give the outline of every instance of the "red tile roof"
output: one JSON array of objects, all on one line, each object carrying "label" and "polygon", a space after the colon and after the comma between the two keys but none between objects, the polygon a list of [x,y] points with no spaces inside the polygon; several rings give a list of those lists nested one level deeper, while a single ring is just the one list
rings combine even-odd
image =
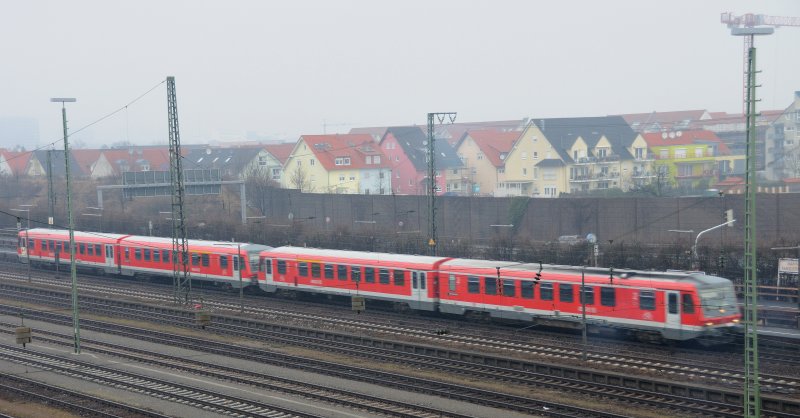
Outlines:
[{"label": "red tile roof", "polygon": [[466,133],[478,146],[483,153],[495,167],[503,167],[505,158],[512,148],[514,144],[522,133],[518,131],[502,132],[494,130],[477,130]]},{"label": "red tile roof", "polygon": [[292,152],[296,144],[297,143],[283,143],[279,144],[270,144],[264,146],[265,150],[277,159],[281,164],[285,164]]},{"label": "red tile roof", "polygon": [[94,149],[73,149],[71,151],[73,158],[77,161],[79,166],[78,169],[85,175],[90,175],[93,167],[102,154],[102,150]]},{"label": "red tile roof", "polygon": [[673,133],[661,132],[642,134],[649,147],[681,145],[689,145],[698,142],[711,142],[716,143],[720,155],[730,155],[730,150],[727,146],[714,132],[706,130],[690,130],[686,131],[677,131]]},{"label": "red tile roof", "polygon": [[[307,135],[301,136],[300,140],[305,142],[308,148],[328,171],[334,170],[372,168],[384,168],[389,167],[389,162],[378,145],[369,134],[336,134],[332,135]],[[335,160],[340,157],[350,157],[350,165],[336,165]],[[366,164],[367,156],[371,159],[376,155],[381,161],[377,164]]]},{"label": "red tile roof", "polygon": [[18,152],[10,151],[2,151],[3,155],[5,159],[12,171],[13,175],[18,176],[24,175],[29,162],[33,154],[31,151]]},{"label": "red tile roof", "polygon": [[[102,151],[106,158],[112,166],[115,172],[120,173],[123,171],[142,171],[142,164],[139,162],[147,162],[150,171],[169,171],[169,149],[165,147],[163,148],[133,149],[111,149]],[[124,162],[127,170],[122,169],[120,162]]]}]

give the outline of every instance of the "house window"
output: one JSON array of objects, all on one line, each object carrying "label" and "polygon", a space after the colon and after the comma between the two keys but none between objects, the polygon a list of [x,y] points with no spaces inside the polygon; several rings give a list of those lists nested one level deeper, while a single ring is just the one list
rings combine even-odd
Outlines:
[{"label": "house window", "polygon": [[505,172],[505,171],[504,167],[501,167],[497,169],[497,173],[500,174],[504,174]]},{"label": "house window", "polygon": [[349,166],[351,163],[350,157],[338,157],[336,158],[335,159],[335,165],[340,166]]},{"label": "house window", "polygon": [[314,166],[315,164],[315,160],[313,159],[309,159],[309,164],[310,166]]},{"label": "house window", "polygon": [[698,148],[695,149],[695,157],[703,157],[703,148],[698,147]]},{"label": "house window", "polygon": [[597,157],[601,158],[606,157],[608,153],[608,149],[604,147],[602,148],[597,148]]},{"label": "house window", "polygon": [[281,174],[281,169],[279,168],[273,168],[272,171],[272,179],[275,180],[280,180]]},{"label": "house window", "polygon": [[687,152],[686,148],[678,148],[680,149],[675,149],[675,157],[676,159],[681,158],[686,158],[687,154]]},{"label": "house window", "polygon": [[521,157],[522,160],[527,160],[528,155],[527,152],[522,152]]},{"label": "house window", "polygon": [[355,181],[355,177],[354,175],[350,175],[349,180],[351,181]]},{"label": "house window", "polygon": [[538,167],[534,167],[533,172],[533,179],[538,179],[539,177],[539,169]]},{"label": "house window", "polygon": [[372,157],[370,156],[366,156],[365,161],[366,164],[371,164],[372,162]]},{"label": "house window", "polygon": [[[481,152],[480,151],[477,155],[477,160],[483,160],[484,158],[484,154]],[[523,158],[524,160],[524,157]]]},{"label": "house window", "polygon": [[635,158],[638,159],[643,159],[645,154],[644,153],[644,148],[636,148],[634,149],[635,153]]},{"label": "house window", "polygon": [[544,195],[548,197],[556,197],[557,195],[557,187],[553,186],[545,186],[544,189]]},{"label": "house window", "polygon": [[544,170],[543,175],[543,180],[555,180],[556,178],[556,173],[554,169],[549,168]]},{"label": "house window", "polygon": [[668,159],[669,157],[669,153],[668,149],[661,149],[659,152],[659,158],[662,159]]},{"label": "house window", "polygon": [[533,159],[536,160],[540,157],[538,157],[538,152],[536,151],[534,151],[533,154]]},{"label": "house window", "polygon": [[411,179],[409,179],[408,184],[409,186],[413,186],[413,180]]},{"label": "house window", "polygon": [[372,158],[373,164],[380,164],[381,160],[380,161],[380,156],[376,155]]},{"label": "house window", "polygon": [[345,176],[344,175],[340,175],[339,177],[339,181],[342,182],[346,181],[345,180]]},{"label": "house window", "polygon": [[527,175],[527,168],[523,167],[522,170],[522,175]]},{"label": "house window", "polygon": [[267,164],[267,157],[265,156],[259,156],[258,158],[258,162],[259,166],[266,166]]}]

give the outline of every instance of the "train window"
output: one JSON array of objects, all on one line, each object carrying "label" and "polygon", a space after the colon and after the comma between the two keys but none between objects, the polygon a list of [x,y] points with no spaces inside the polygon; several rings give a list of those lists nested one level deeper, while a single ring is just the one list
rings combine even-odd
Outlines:
[{"label": "train window", "polygon": [[232,262],[234,271],[238,271],[239,269],[239,256],[235,255],[233,257],[232,255],[233,264]]},{"label": "train window", "polygon": [[[141,260],[141,249],[137,248],[135,248],[134,251],[135,259],[137,260]],[[82,247],[80,250],[81,254],[82,252]]]},{"label": "train window", "polygon": [[418,287],[417,272],[412,272],[412,289],[417,289]]},{"label": "train window", "polygon": [[517,281],[515,280],[506,279],[504,280],[503,281],[503,295],[509,297],[515,297],[516,295],[516,285]]},{"label": "train window", "polygon": [[353,266],[352,268],[351,266],[352,281],[358,284],[361,280],[361,267],[357,266]]},{"label": "train window", "polygon": [[387,269],[379,269],[379,283],[382,284],[390,284],[390,277],[389,270]]},{"label": "train window", "polygon": [[678,303],[677,294],[673,293],[669,293],[668,296],[668,310],[669,314],[677,314],[679,313],[678,308]]},{"label": "train window", "polygon": [[[593,287],[587,286],[583,286],[583,290],[579,296],[579,299],[582,304],[593,305],[594,303],[594,292]],[[585,299],[584,301],[584,297],[585,295]]]},{"label": "train window", "polygon": [[207,267],[210,265],[210,258],[209,254],[202,254],[201,258],[202,262],[202,266]]},{"label": "train window", "polygon": [[321,274],[321,267],[319,263],[311,263],[311,271],[312,277],[316,278],[320,278]]},{"label": "train window", "polygon": [[161,251],[157,250],[153,250],[153,261],[157,263],[160,263],[161,261],[160,259]]},{"label": "train window", "polygon": [[651,290],[641,290],[639,295],[640,309],[643,310],[651,310],[649,311],[655,310],[655,293]]},{"label": "train window", "polygon": [[94,250],[93,245],[89,244],[86,245],[87,255],[92,256],[94,255]]},{"label": "train window", "polygon": [[693,313],[695,312],[694,305],[691,294],[682,294],[682,302],[683,312],[686,313]]},{"label": "train window", "polygon": [[200,262],[200,258],[199,254],[195,253],[191,253],[191,262],[193,266],[199,266]]},{"label": "train window", "polygon": [[95,244],[95,254],[99,256],[100,254],[101,256],[101,245],[99,244]]},{"label": "train window", "polygon": [[278,260],[277,263],[277,272],[280,274],[286,274],[287,269],[286,266],[286,261],[284,260]]},{"label": "train window", "polygon": [[151,259],[151,250],[149,249],[143,249],[143,255],[144,261],[150,261]]},{"label": "train window", "polygon": [[480,293],[480,280],[478,277],[474,276],[468,276],[468,293],[475,294]]},{"label": "train window", "polygon": [[162,250],[162,259],[164,263],[168,263],[170,262],[169,251],[170,250]]},{"label": "train window", "polygon": [[529,281],[522,281],[521,284],[521,296],[522,298],[533,299],[534,297],[534,283]]},{"label": "train window", "polygon": [[47,244],[45,240],[40,240],[40,249],[44,251],[48,250],[47,249]]},{"label": "train window", "polygon": [[405,271],[401,270],[394,270],[394,285],[399,286],[404,286],[405,282]]},{"label": "train window", "polygon": [[540,286],[540,298],[543,300],[547,300],[552,301],[553,299],[553,284],[551,283],[541,283]]},{"label": "train window", "polygon": [[559,300],[562,302],[573,302],[574,298],[573,286],[570,284],[559,284]]},{"label": "train window", "polygon": [[128,247],[124,247],[124,256],[126,260],[129,260],[130,258],[130,248]]},{"label": "train window", "polygon": [[449,278],[449,292],[456,292],[457,288],[457,280],[455,275],[450,273]]},{"label": "train window", "polygon": [[485,277],[484,280],[484,293],[488,295],[493,295],[497,294],[497,279],[493,277]]},{"label": "train window", "polygon": [[79,246],[79,253],[82,255],[86,253],[86,245],[84,243],[80,243]]},{"label": "train window", "polygon": [[417,274],[420,282],[420,284],[419,288],[422,289],[426,289],[426,274],[425,272],[421,272]]},{"label": "train window", "polygon": [[345,265],[337,265],[337,275],[338,280],[347,280],[347,266]]},{"label": "train window", "polygon": [[374,283],[375,281],[375,269],[372,267],[365,267],[364,270],[364,281],[368,283]]},{"label": "train window", "polygon": [[327,265],[324,265],[324,277],[327,279],[333,279],[334,277],[334,266],[329,264],[325,264]]},{"label": "train window", "polygon": [[600,287],[601,299],[601,306],[608,306],[613,307],[616,305],[615,296],[615,288],[607,287]]},{"label": "train window", "polygon": [[[51,240],[49,241],[48,242],[48,249],[51,251],[55,251],[55,242]],[[100,253],[99,249],[97,252],[98,256]]]},{"label": "train window", "polygon": [[301,277],[307,277],[308,275],[308,263],[306,262],[299,262],[298,265],[298,272]]},{"label": "train window", "polygon": [[267,274],[272,274],[272,270],[273,266],[272,259],[265,259],[264,262],[264,270],[266,273]]}]

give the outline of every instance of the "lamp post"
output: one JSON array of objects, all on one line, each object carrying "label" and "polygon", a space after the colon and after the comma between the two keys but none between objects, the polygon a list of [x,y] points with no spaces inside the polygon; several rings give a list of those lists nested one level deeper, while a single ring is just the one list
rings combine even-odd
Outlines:
[{"label": "lamp post", "polygon": [[[28,234],[30,227],[30,217],[29,213],[30,209],[10,209],[13,211],[26,212],[27,223],[27,227],[25,231],[25,244],[27,264],[28,274],[28,283],[31,284],[31,274],[30,251],[30,242]],[[17,227],[18,233],[21,229],[21,220],[17,217]]]},{"label": "lamp post", "polygon": [[731,220],[699,232],[695,238],[694,244],[692,248],[693,268],[698,268],[697,246],[699,238],[705,233],[722,227],[736,222],[736,219],[731,219]]},{"label": "lamp post", "polygon": [[62,103],[62,121],[64,138],[65,168],[68,220],[70,248],[70,260],[71,280],[73,320],[74,344],[74,354],[80,354],[80,337],[79,316],[77,286],[75,255],[74,224],[71,202],[71,188],[69,148],[66,110],[65,103],[70,102],[76,102],[76,98],[50,98],[51,102]]}]

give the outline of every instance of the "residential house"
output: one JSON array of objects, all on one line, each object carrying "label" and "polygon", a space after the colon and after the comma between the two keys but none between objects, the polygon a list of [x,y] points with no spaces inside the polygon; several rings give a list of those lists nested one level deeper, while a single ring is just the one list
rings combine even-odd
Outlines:
[{"label": "residential house", "polygon": [[726,176],[742,172],[744,160],[742,155],[732,155],[728,147],[715,133],[705,130],[691,130],[687,131],[646,133],[644,137],[650,150],[655,155],[657,171],[667,173],[666,177],[672,184],[685,188],[707,188]]},{"label": "residential house", "polygon": [[[169,149],[166,147],[148,148],[132,147],[127,149],[109,149],[101,150],[101,155],[93,165],[91,172],[91,177],[95,179],[111,177],[121,177],[124,172],[170,171],[170,162]],[[184,161],[183,169],[187,169],[190,164]]]},{"label": "residential house", "polygon": [[548,197],[556,197],[565,192],[573,193],[588,192],[600,189],[617,188],[626,190],[647,184],[656,178],[652,169],[653,158],[647,151],[647,145],[641,135],[633,131],[621,116],[532,119],[506,159],[505,182],[498,185],[497,195],[520,195]]},{"label": "residential house", "polygon": [[307,135],[301,136],[284,165],[282,180],[283,187],[298,189],[305,192],[348,194],[389,194],[392,189],[390,165],[380,148],[369,134],[335,134],[331,135]]},{"label": "residential house", "polygon": [[270,144],[263,146],[267,153],[267,155],[259,156],[259,165],[267,174],[269,179],[279,184],[281,184],[283,176],[283,168],[297,143],[281,143],[279,144]]},{"label": "residential house", "polygon": [[[59,177],[64,177],[66,172],[66,163],[63,150],[35,150],[30,152],[29,158],[27,160],[27,164],[22,174],[33,177],[42,177],[48,175],[48,167],[51,167],[53,175]],[[76,160],[74,153],[70,152],[70,159],[71,174],[76,177],[88,176],[88,173],[84,172],[78,160]]]},{"label": "residential house", "polygon": [[253,173],[257,173],[267,167],[261,163],[266,163],[269,159],[269,154],[261,144],[252,146],[232,147],[208,147],[192,149],[188,151],[183,160],[183,170],[196,169],[219,169],[222,180],[231,180],[244,179]]},{"label": "residential house", "polygon": [[505,180],[505,162],[506,158],[522,132],[518,131],[473,130],[465,133],[457,145],[456,152],[464,166],[461,171],[463,179],[467,179],[467,186],[461,190],[468,195],[494,195],[496,186]]},{"label": "residential house", "polygon": [[647,113],[624,114],[620,115],[630,126],[634,131],[642,133],[647,133],[667,131],[673,131],[689,129],[692,124],[697,121],[703,121],[712,119],[712,114],[705,110],[689,110],[685,111],[675,111],[659,112],[655,111]]},{"label": "residential house", "polygon": [[[389,127],[378,145],[391,163],[392,191],[395,194],[426,195],[430,186],[428,158],[429,153],[428,138],[422,129],[418,127]],[[461,171],[462,164],[455,151],[446,141],[437,139],[434,143],[435,184],[439,194],[448,193],[461,193],[463,186]]]},{"label": "residential house", "polygon": [[766,131],[765,140],[765,179],[774,181],[783,179],[800,177],[800,134],[798,130],[800,126],[800,91],[795,91],[792,103],[777,117],[771,122]]},{"label": "residential house", "polygon": [[0,150],[0,176],[19,176],[24,175],[24,171],[32,152],[19,152],[4,150]]}]

